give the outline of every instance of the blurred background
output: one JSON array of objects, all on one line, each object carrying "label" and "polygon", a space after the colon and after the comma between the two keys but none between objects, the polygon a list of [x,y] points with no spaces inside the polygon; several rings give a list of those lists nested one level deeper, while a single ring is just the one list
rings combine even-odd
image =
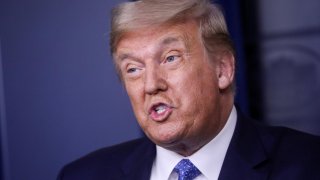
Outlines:
[{"label": "blurred background", "polygon": [[[0,180],[54,180],[63,165],[96,149],[139,137],[141,133],[133,115],[127,96],[116,75],[109,52],[108,39],[111,8],[122,1],[118,0],[71,0],[67,1],[61,0],[0,0],[0,158]],[[316,0],[257,0],[218,0],[225,12],[229,28],[237,50],[237,104],[244,113],[267,124],[286,126],[320,136],[320,72],[320,1]]]}]

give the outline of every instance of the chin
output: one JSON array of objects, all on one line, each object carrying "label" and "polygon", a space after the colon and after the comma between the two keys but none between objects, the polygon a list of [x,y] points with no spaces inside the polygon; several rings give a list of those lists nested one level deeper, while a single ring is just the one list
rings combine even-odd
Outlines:
[{"label": "chin", "polygon": [[175,144],[177,144],[181,138],[176,132],[164,132],[160,134],[152,134],[147,136],[156,144],[163,147],[171,146]]}]

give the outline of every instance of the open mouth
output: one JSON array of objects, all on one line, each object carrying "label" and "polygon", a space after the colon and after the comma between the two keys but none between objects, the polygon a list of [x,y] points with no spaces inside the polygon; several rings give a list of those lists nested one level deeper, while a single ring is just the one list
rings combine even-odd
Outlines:
[{"label": "open mouth", "polygon": [[160,114],[164,112],[165,112],[168,107],[166,105],[162,104],[160,105],[155,107],[154,111],[158,114]]},{"label": "open mouth", "polygon": [[149,114],[150,118],[156,121],[163,121],[167,119],[171,113],[172,111],[172,107],[164,103],[158,103],[154,105],[149,109]]}]

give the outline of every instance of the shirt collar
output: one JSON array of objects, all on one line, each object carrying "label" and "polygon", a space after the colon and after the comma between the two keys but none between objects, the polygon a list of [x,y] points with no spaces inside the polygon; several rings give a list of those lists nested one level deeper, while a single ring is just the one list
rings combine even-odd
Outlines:
[{"label": "shirt collar", "polygon": [[208,179],[218,179],[225,156],[233,134],[235,127],[237,119],[237,113],[234,105],[225,125],[221,131],[212,140],[191,156],[187,157],[182,156],[172,151],[163,148],[157,145],[156,148],[157,152],[155,160],[153,165],[152,172],[152,177],[158,177],[155,179],[168,179],[171,174],[174,167],[181,159],[186,158],[190,160],[202,173],[202,175]]},{"label": "shirt collar", "polygon": [[237,115],[235,107],[233,107],[233,108],[226,123],[224,127],[215,138],[214,138],[207,144],[195,153],[189,157],[190,161],[201,171],[203,175],[209,179],[218,179],[225,156],[231,140],[234,130],[236,125]]}]

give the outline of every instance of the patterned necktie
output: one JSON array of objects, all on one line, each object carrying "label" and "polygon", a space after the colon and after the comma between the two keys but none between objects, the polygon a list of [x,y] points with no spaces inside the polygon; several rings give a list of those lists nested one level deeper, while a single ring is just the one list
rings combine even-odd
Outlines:
[{"label": "patterned necktie", "polygon": [[174,171],[178,173],[179,175],[179,176],[178,180],[192,180],[201,174],[201,173],[192,163],[189,159],[183,159],[174,167]]}]

